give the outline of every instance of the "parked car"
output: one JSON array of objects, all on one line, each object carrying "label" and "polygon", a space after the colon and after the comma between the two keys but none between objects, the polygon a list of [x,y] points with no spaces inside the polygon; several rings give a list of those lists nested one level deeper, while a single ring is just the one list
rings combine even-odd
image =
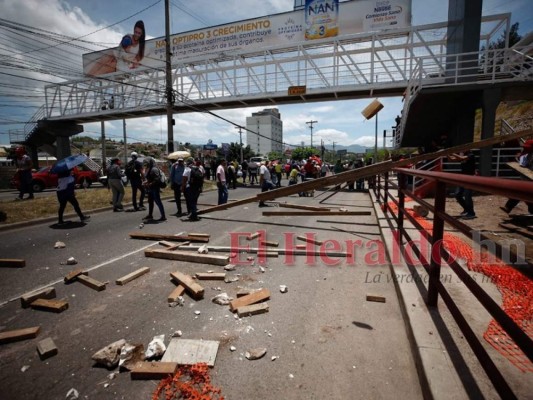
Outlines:
[{"label": "parked car", "polygon": [[[40,192],[47,188],[53,188],[57,187],[58,181],[58,175],[50,172],[52,167],[44,167],[32,173],[32,183],[34,192]],[[75,183],[81,187],[89,187],[93,183],[98,181],[98,173],[80,166],[73,168],[73,174],[75,178]],[[20,187],[20,182],[16,173],[12,180],[12,186],[18,190]]]}]

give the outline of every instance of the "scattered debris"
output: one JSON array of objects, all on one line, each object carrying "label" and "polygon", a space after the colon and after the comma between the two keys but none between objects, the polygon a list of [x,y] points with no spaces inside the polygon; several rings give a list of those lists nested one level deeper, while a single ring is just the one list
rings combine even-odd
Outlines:
[{"label": "scattered debris", "polygon": [[144,348],[143,344],[132,344],[126,343],[122,348],[120,352],[119,367],[122,369],[129,370],[131,371],[134,366],[137,362],[145,360],[145,355]]},{"label": "scattered debris", "polygon": [[91,358],[98,364],[104,366],[108,368],[114,368],[118,365],[120,358],[120,353],[122,348],[126,343],[125,338],[117,341],[110,344],[94,353]]},{"label": "scattered debris", "polygon": [[289,378],[292,379],[294,378],[294,375],[293,374],[289,374]]},{"label": "scattered debris", "polygon": [[0,333],[0,344],[3,344],[18,341],[35,338],[38,334],[41,328],[37,326],[38,327],[33,327],[20,329],[9,331],[5,331]]},{"label": "scattered debris", "polygon": [[204,294],[204,288],[200,285],[194,281],[192,277],[183,273],[176,271],[176,272],[169,273],[173,280],[174,280],[179,284],[183,286],[194,299],[199,299],[203,298]]},{"label": "scattered debris", "polygon": [[27,293],[21,296],[21,308],[29,308],[31,303],[37,299],[41,298],[44,299],[52,299],[56,297],[56,292],[54,287],[49,287],[33,292]]},{"label": "scattered debris", "polygon": [[261,266],[259,266],[259,269],[261,273],[265,273],[265,268]]},{"label": "scattered debris", "polygon": [[287,293],[288,291],[288,287],[285,285],[280,285],[280,292],[283,293]]},{"label": "scattered debris", "polygon": [[271,359],[271,361],[275,361],[278,357],[279,356],[272,356]]},{"label": "scattered debris", "polygon": [[77,280],[78,277],[83,274],[87,275],[88,273],[83,271],[83,269],[79,268],[76,269],[71,271],[64,277],[64,283],[67,284]]},{"label": "scattered debris", "polygon": [[213,255],[192,253],[187,251],[172,251],[161,249],[145,249],[145,256],[148,257],[163,259],[168,259],[181,261],[194,262],[206,264],[226,266],[229,262],[229,256]]},{"label": "scattered debris", "polygon": [[147,349],[145,353],[146,359],[158,358],[160,357],[165,353],[166,349],[164,342],[165,335],[164,334],[162,335],[154,336],[152,340],[149,344]]},{"label": "scattered debris", "polygon": [[233,264],[229,264],[225,266],[224,265],[224,270],[229,271],[234,271],[236,268],[237,267]]},{"label": "scattered debris", "polygon": [[163,357],[162,361],[175,362],[181,365],[193,365],[199,363],[206,363],[208,366],[213,367],[215,362],[219,346],[219,341],[204,340],[182,339],[175,338],[170,341],[167,351]]},{"label": "scattered debris", "polygon": [[321,241],[317,240],[312,237],[308,237],[307,235],[300,235],[295,238],[297,239],[305,242],[314,244],[318,246],[322,246],[323,245],[323,241]]},{"label": "scattered debris", "polygon": [[131,273],[116,280],[116,284],[119,285],[124,285],[137,278],[151,271],[149,267],[143,267]]},{"label": "scattered debris", "polygon": [[237,276],[227,276],[224,280],[225,283],[230,283],[234,282],[239,281],[239,277]]},{"label": "scattered debris", "polygon": [[167,299],[168,303],[178,303],[178,298],[183,296],[181,295],[183,295],[185,291],[185,287],[183,285],[179,285],[168,295]]},{"label": "scattered debris", "polygon": [[230,346],[230,348],[229,348],[231,352],[233,352],[237,350],[238,349],[234,346]]},{"label": "scattered debris", "polygon": [[38,342],[37,347],[37,349],[40,359],[43,360],[58,354],[58,350],[55,344],[52,339],[53,338],[48,337]]},{"label": "scattered debris", "polygon": [[0,267],[11,268],[20,268],[25,267],[25,260],[23,259],[0,259]]},{"label": "scattered debris", "polygon": [[64,242],[58,241],[57,241],[54,246],[54,249],[62,249],[66,247],[66,244]]},{"label": "scattered debris", "polygon": [[245,357],[249,360],[256,360],[261,358],[267,353],[267,349],[265,348],[258,348],[249,350],[245,353]]},{"label": "scattered debris", "polygon": [[224,280],[226,277],[226,273],[219,273],[209,272],[207,273],[196,273],[195,277],[199,280]]},{"label": "scattered debris", "polygon": [[234,300],[230,303],[230,311],[236,311],[237,308],[244,306],[253,304],[267,300],[270,296],[270,291],[267,289],[262,289],[258,291],[242,297],[238,298]]},{"label": "scattered debris", "polygon": [[250,256],[249,256],[245,259],[248,261],[254,261],[254,257]]},{"label": "scattered debris", "polygon": [[203,244],[205,245],[200,246],[197,251],[200,254],[208,254],[208,250],[207,245]]},{"label": "scattered debris", "polygon": [[201,311],[197,310],[193,313],[196,315],[200,315],[201,313]]},{"label": "scattered debris", "polygon": [[413,208],[414,211],[418,216],[423,217],[427,217],[429,213],[429,210],[421,205],[414,205]]},{"label": "scattered debris", "polygon": [[213,297],[212,301],[217,304],[222,305],[227,305],[234,299],[231,297],[227,295],[229,294],[226,293],[221,293]]},{"label": "scattered debris", "polygon": [[260,303],[251,305],[238,307],[236,310],[237,311],[237,315],[242,318],[243,317],[255,315],[265,313],[269,311],[269,308],[268,303],[264,302],[265,303]]},{"label": "scattered debris", "polygon": [[178,364],[174,362],[157,362],[142,361],[135,363],[131,370],[131,380],[140,379],[148,379],[159,380],[167,377],[174,374],[177,370]]},{"label": "scattered debris", "polygon": [[78,263],[78,261],[73,257],[71,257],[67,259],[66,264],[67,265],[74,265]]},{"label": "scattered debris", "polygon": [[77,277],[77,280],[81,283],[88,287],[97,291],[102,291],[106,289],[106,284],[97,280],[93,278],[82,274]]},{"label": "scattered debris", "polygon": [[384,303],[386,302],[386,298],[382,296],[368,295],[366,297],[367,302],[368,301],[375,302],[379,302]]},{"label": "scattered debris", "polygon": [[259,244],[260,247],[279,247],[279,242],[275,241],[261,241]]},{"label": "scattered debris", "polygon": [[21,372],[23,372],[27,371],[30,367],[29,365],[28,365],[24,365],[23,367],[22,365]]},{"label": "scattered debris", "polygon": [[34,301],[29,305],[33,309],[45,311],[49,311],[57,313],[60,313],[68,309],[68,302],[65,300],[55,300],[43,299],[39,298]]},{"label": "scattered debris", "polygon": [[77,400],[79,397],[79,393],[76,389],[72,388],[67,392],[66,399],[67,400]]},{"label": "scattered debris", "polygon": [[199,234],[195,236],[191,235],[167,235],[163,234],[143,233],[136,233],[134,232],[129,234],[131,239],[142,239],[154,241],[160,241],[162,240],[167,241],[182,242],[186,241],[195,242],[200,242],[205,243],[209,242],[209,235],[204,236],[203,234]]},{"label": "scattered debris", "polygon": [[181,330],[177,330],[179,331],[175,331],[172,336],[173,337],[181,337],[183,333],[182,332]]},{"label": "scattered debris", "polygon": [[256,233],[250,234],[247,238],[246,236],[246,240],[250,241],[260,236],[262,234],[259,232],[254,232]]}]

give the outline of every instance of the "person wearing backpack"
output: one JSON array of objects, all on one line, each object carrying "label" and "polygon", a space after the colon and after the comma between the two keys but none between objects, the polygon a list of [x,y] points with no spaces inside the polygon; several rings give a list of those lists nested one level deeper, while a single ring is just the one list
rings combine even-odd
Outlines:
[{"label": "person wearing backpack", "polygon": [[[127,177],[130,182],[132,190],[132,202],[134,211],[140,211],[146,209],[143,204],[146,193],[144,187],[142,183],[143,174],[142,169],[142,163],[138,159],[138,153],[132,151],[131,155],[131,159],[126,166],[125,173]],[[139,203],[137,203],[137,191],[140,191]]]},{"label": "person wearing backpack", "polygon": [[160,195],[161,186],[163,186],[162,181],[163,173],[155,164],[155,160],[151,157],[147,157],[144,159],[145,169],[145,178],[144,185],[147,191],[148,197],[148,215],[143,218],[144,221],[149,221],[154,220],[153,216],[154,202],[158,207],[161,215],[158,221],[166,221],[165,211]]},{"label": "person wearing backpack", "polygon": [[194,158],[187,158],[187,166],[184,171],[182,179],[182,190],[185,194],[187,205],[190,212],[189,221],[199,221],[197,205],[198,198],[201,192],[203,186],[204,174],[200,167],[194,164]]}]

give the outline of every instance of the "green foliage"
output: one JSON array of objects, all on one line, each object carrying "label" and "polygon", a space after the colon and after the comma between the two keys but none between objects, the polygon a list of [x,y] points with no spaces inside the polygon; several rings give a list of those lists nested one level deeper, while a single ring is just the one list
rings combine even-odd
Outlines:
[{"label": "green foliage", "polygon": [[282,160],[285,159],[285,158],[281,152],[271,152],[267,154],[267,157],[270,161],[282,159]]},{"label": "green foliage", "polygon": [[315,148],[309,147],[298,147],[292,151],[292,158],[299,161],[306,159],[307,159],[311,156],[317,154],[317,150]]},{"label": "green foliage", "polygon": [[[229,151],[227,156],[227,160],[238,160],[240,163],[240,154],[241,146],[239,143],[235,143],[231,142],[229,147]],[[243,155],[244,159],[248,159],[256,155],[251,149],[249,145],[245,147],[242,145],[243,151]],[[222,158],[226,157],[221,147],[216,150],[217,157]]]}]

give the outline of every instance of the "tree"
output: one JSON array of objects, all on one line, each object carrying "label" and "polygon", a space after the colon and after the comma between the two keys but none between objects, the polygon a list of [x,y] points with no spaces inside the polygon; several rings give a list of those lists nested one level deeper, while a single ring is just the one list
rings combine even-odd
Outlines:
[{"label": "tree", "polygon": [[311,156],[316,154],[317,153],[315,148],[309,147],[298,147],[292,151],[292,159],[300,161],[304,159],[308,159]]},{"label": "tree", "polygon": [[[500,36],[497,40],[489,43],[488,49],[484,45],[481,49],[482,56],[481,57],[481,65],[488,65],[487,72],[492,72],[493,68],[493,65],[499,65],[504,63],[503,54],[495,50],[506,48],[506,44],[507,30],[505,30]],[[518,32],[519,27],[519,23],[517,22],[510,27],[509,34],[509,41],[508,46],[511,47],[520,41],[522,37]],[[489,51],[490,52],[486,53],[487,49]]]},{"label": "tree", "polygon": [[[230,143],[230,144],[228,153],[226,159],[231,161],[232,160],[238,160],[240,163],[240,155],[241,145],[238,143],[234,143]],[[256,155],[251,149],[248,144],[245,148],[243,145],[243,155],[244,159],[248,159]],[[219,158],[226,158],[222,148],[218,148],[216,152]]]},{"label": "tree", "polygon": [[284,157],[282,153],[280,152],[271,152],[267,154],[267,157],[270,161],[275,160],[283,159]]}]

